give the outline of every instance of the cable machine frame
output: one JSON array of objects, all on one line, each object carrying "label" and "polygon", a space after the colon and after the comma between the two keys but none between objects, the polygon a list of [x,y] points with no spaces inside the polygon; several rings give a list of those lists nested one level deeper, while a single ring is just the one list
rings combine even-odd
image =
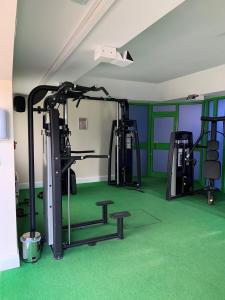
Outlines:
[{"label": "cable machine frame", "polygon": [[[76,155],[70,156],[62,169],[61,164],[61,157],[59,139],[59,110],[55,108],[56,104],[60,104],[64,105],[64,116],[67,124],[68,122],[68,99],[78,100],[77,107],[82,99],[117,102],[117,106],[127,100],[121,99],[97,97],[91,97],[84,94],[90,91],[97,91],[101,90],[108,94],[104,88],[74,86],[72,83],[66,82],[58,86],[42,85],[33,89],[29,95],[28,100],[28,134],[29,156],[29,181],[30,203],[30,234],[31,238],[35,236],[36,228],[35,203],[35,183],[34,160],[34,130],[33,111],[40,113],[45,112],[49,113],[50,121],[51,151],[51,161],[52,177],[52,195],[54,199],[52,207],[53,211],[53,237],[54,243],[52,248],[55,259],[59,259],[63,257],[63,250],[68,248],[86,244],[94,244],[97,242],[116,238],[123,239],[123,218],[131,215],[126,211],[111,214],[111,217],[117,220],[117,232],[115,233],[78,241],[70,241],[70,232],[71,228],[78,228],[92,225],[108,223],[108,216],[107,205],[114,203],[111,201],[102,201],[97,203],[98,206],[102,206],[102,217],[101,219],[84,222],[76,224],[70,224],[70,179],[69,175],[71,166],[75,160],[80,160],[88,158],[108,158],[108,155]],[[68,225],[62,226],[62,196],[61,183],[62,173],[68,171]],[[63,244],[62,237],[62,231],[68,228],[68,242]],[[48,92],[54,93],[46,97],[44,103],[44,107],[34,107],[45,97]],[[76,151],[71,151],[71,153],[76,153]],[[117,121],[119,117],[117,113]]]}]

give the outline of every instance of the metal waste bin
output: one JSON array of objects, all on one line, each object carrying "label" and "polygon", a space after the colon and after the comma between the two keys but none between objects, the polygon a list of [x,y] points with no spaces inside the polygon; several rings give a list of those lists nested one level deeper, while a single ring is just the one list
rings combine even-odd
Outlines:
[{"label": "metal waste bin", "polygon": [[31,237],[30,232],[26,232],[28,233],[24,233],[21,237],[20,240],[22,243],[22,257],[25,262],[29,262],[33,263],[37,261],[40,257],[41,253],[41,235],[39,232],[35,232],[35,233],[34,237]]}]

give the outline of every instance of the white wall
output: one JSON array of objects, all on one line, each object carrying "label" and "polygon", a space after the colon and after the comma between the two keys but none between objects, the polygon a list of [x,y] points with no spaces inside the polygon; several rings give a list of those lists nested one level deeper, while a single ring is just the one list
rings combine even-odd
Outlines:
[{"label": "white wall", "polygon": [[158,100],[159,96],[159,85],[152,83],[141,82],[110,79],[106,78],[94,77],[85,76],[78,80],[78,84],[90,86],[93,85],[100,86],[104,86],[109,92],[112,97],[125,98],[125,99],[134,100]]},{"label": "white wall", "polygon": [[[26,183],[24,187],[28,187],[28,167],[29,169],[28,160],[28,138],[27,115],[27,111],[24,113],[19,113],[14,111],[14,138],[17,143],[15,153],[15,164],[16,170],[18,174],[20,183]],[[42,181],[42,141],[41,133],[42,125],[42,119],[39,114],[35,113],[34,116],[34,134],[36,143],[35,144],[35,162],[36,160],[35,169],[35,179],[39,186]]]},{"label": "white wall", "polygon": [[225,64],[217,67],[198,72],[171,80],[159,84],[159,100],[167,100],[183,98],[190,94],[197,93],[195,94],[212,95],[221,94],[225,95],[225,80],[224,82],[225,74]]},{"label": "white wall", "polygon": [[105,86],[109,91],[111,95],[116,97],[127,98],[131,100],[161,101],[169,100],[182,99],[186,98],[190,94],[202,94],[208,97],[210,96],[225,95],[225,85],[224,81],[225,75],[225,65],[221,65],[216,67],[177,78],[157,84],[141,82],[120,80],[96,77],[84,76],[78,82],[79,84],[88,85],[92,85],[92,84]]},{"label": "white wall", "polygon": [[[72,134],[70,139],[73,150],[95,150],[95,154],[108,154],[108,149],[112,120],[116,118],[116,103],[106,103],[98,101],[89,101],[85,100],[80,103],[79,109],[75,109],[75,103],[70,102],[69,109],[69,127]],[[15,139],[17,142],[17,147],[15,152],[16,156],[16,169],[19,175],[20,187],[23,188],[27,188],[28,184],[28,160],[27,113],[20,113],[14,112],[14,117]],[[76,172],[78,182],[96,181],[106,179],[107,173],[107,159],[88,159],[76,163],[73,167]],[[42,177],[43,145],[41,133],[42,125],[42,116],[36,113],[35,112],[34,116],[35,132],[34,130],[35,141],[35,178],[36,186],[42,186]],[[78,130],[79,117],[83,117],[88,119],[88,130]]]},{"label": "white wall", "polygon": [[[69,116],[70,120],[69,125],[72,132],[71,140],[72,148],[76,150],[95,150],[96,154],[104,154],[108,155],[109,147],[110,134],[112,125],[112,120],[116,118],[116,103],[106,103],[99,101],[93,101],[84,100],[80,105],[77,111],[73,104],[70,105]],[[76,163],[75,169],[77,176],[80,181],[95,181],[102,180],[106,179],[107,173],[107,163],[108,163],[107,159],[88,159]],[[78,130],[79,117],[83,117],[88,118],[88,130]]]},{"label": "white wall", "polygon": [[15,183],[14,160],[14,148],[13,125],[12,94],[12,75],[13,53],[13,48],[15,27],[16,7],[16,1],[14,0],[0,1],[0,45],[1,43],[0,52],[0,107],[8,111],[9,140],[0,141],[0,222],[0,239],[1,243],[0,250],[0,270],[3,270],[20,266],[19,265],[19,258],[17,244],[16,216],[15,197]]}]

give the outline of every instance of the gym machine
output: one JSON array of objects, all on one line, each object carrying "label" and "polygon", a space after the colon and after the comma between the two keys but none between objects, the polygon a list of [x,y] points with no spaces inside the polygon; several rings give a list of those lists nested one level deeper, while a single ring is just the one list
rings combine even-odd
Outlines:
[{"label": "gym machine", "polygon": [[[225,116],[221,117],[209,117],[201,116],[201,132],[199,137],[193,145],[192,133],[190,132],[180,131],[171,133],[169,154],[168,155],[168,162],[167,169],[168,177],[167,184],[166,199],[169,200],[183,196],[206,191],[207,193],[208,205],[214,204],[215,192],[219,190],[215,186],[215,181],[221,177],[221,164],[219,160],[219,143],[217,140],[217,133],[225,135]],[[194,191],[194,167],[196,162],[193,156],[193,153],[196,148],[202,148],[206,150],[206,158],[203,164],[203,176],[206,180],[207,183],[206,187]],[[221,121],[223,122],[223,132],[217,131],[217,123]],[[205,135],[209,137],[206,145],[201,145],[200,143]]]},{"label": "gym machine", "polygon": [[[62,157],[69,155],[72,153],[94,153],[94,150],[88,151],[72,151],[71,149],[69,137],[70,133],[68,126],[68,105],[66,104],[63,108],[63,117],[59,117],[59,131],[60,149],[60,153]],[[51,158],[50,156],[51,150],[50,128],[49,117],[48,113],[43,114],[43,129],[42,133],[43,137],[43,178],[47,180],[46,175],[48,164]],[[75,172],[71,168],[70,175],[70,190],[71,194],[77,194],[76,180],[76,176]],[[62,175],[62,193],[63,195],[67,194],[68,186],[67,188],[68,180],[68,173],[64,172]],[[64,165],[65,161],[62,159],[62,168]]]},{"label": "gym machine", "polygon": [[[114,203],[109,200],[102,201],[95,203],[102,208],[102,216],[100,219],[88,221],[76,224],[71,224],[70,209],[71,181],[71,166],[78,160],[97,158],[108,159],[108,155],[102,155],[88,154],[94,151],[72,151],[69,141],[68,114],[68,100],[74,101],[77,100],[77,107],[82,99],[91,100],[122,102],[125,100],[110,98],[96,97],[85,95],[89,92],[102,91],[106,94],[108,94],[104,88],[88,87],[79,86],[69,82],[65,82],[58,86],[44,85],[38,86],[31,91],[28,98],[28,134],[29,156],[29,185],[30,207],[30,231],[24,234],[21,238],[23,245],[23,259],[29,262],[36,262],[40,256],[40,245],[41,235],[36,230],[35,203],[35,184],[34,161],[34,129],[33,112],[44,113],[43,123],[44,133],[44,191],[43,195],[46,238],[47,243],[51,246],[54,256],[57,260],[63,257],[63,251],[68,248],[86,244],[93,245],[98,242],[116,238],[123,239],[123,218],[130,216],[128,211],[115,212],[110,215],[113,219],[117,220],[117,232],[109,234],[76,241],[71,241],[71,229],[100,224],[108,224],[108,206]],[[68,224],[63,226],[62,221],[62,179],[64,175],[67,180],[67,197],[68,203],[67,207],[68,217]],[[68,229],[68,240],[63,242],[63,231]],[[63,105],[63,118],[60,118],[59,106]],[[35,106],[44,99],[43,106]],[[63,174],[67,173],[67,177]]]},{"label": "gym machine", "polygon": [[[193,138],[191,132],[183,131],[179,131],[177,132],[172,132],[170,139],[170,147],[168,157],[167,171],[168,177],[167,184],[166,199],[170,200],[177,197],[183,196],[192,192],[193,192],[193,176],[194,172],[193,165],[193,152],[190,151],[193,147]],[[188,155],[190,159],[186,160],[186,158]]]},{"label": "gym machine", "polygon": [[[108,170],[108,185],[127,186],[133,186],[140,190],[141,184],[141,171],[140,150],[138,134],[137,124],[136,120],[129,120],[129,105],[127,100],[123,100],[117,104],[117,120],[112,121],[112,127],[111,131],[109,151]],[[133,171],[133,154],[135,152],[136,161],[137,181],[134,180]],[[112,179],[112,163],[113,155],[114,153],[115,169],[114,167],[115,175],[115,180]]]}]

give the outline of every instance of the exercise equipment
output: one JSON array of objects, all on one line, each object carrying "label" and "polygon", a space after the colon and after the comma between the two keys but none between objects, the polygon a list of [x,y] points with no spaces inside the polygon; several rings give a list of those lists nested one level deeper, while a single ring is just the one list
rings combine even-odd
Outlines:
[{"label": "exercise equipment", "polygon": [[[138,134],[137,124],[136,120],[129,120],[129,106],[128,102],[124,100],[124,101],[117,104],[117,120],[112,121],[112,127],[111,131],[109,151],[108,170],[108,184],[112,185],[123,186],[133,186],[140,190],[141,184],[141,171],[140,150]],[[114,181],[112,178],[112,167],[113,153],[114,154],[115,168],[114,166],[115,177]],[[137,180],[135,180],[134,175],[134,165],[136,168],[137,176]],[[134,164],[134,154],[135,152],[136,166]]]},{"label": "exercise equipment", "polygon": [[[167,184],[166,199],[170,200],[177,197],[183,196],[192,192],[193,192],[193,176],[194,172],[193,165],[193,152],[190,151],[193,147],[193,138],[191,132],[183,131],[178,132],[172,132],[170,139],[170,147],[168,157],[167,171],[168,177]],[[186,160],[187,155],[189,155],[189,159]]]},{"label": "exercise equipment", "polygon": [[[45,113],[43,117],[43,132],[42,130],[43,140],[43,182],[50,186],[51,178],[51,168],[50,162],[51,160],[51,146],[50,127],[50,123],[48,113]],[[61,158],[68,154],[69,156],[71,152],[71,147],[69,141],[69,134],[70,134],[67,122],[68,114],[63,111],[63,117],[59,118],[59,136],[60,148],[60,152]],[[70,190],[71,194],[76,194],[77,190],[76,183],[76,177],[75,173],[71,168],[70,175]],[[67,194],[67,182],[68,184],[67,172],[63,172],[61,180],[62,190],[63,195]],[[64,166],[65,162],[66,161],[62,160],[62,169]]]},{"label": "exercise equipment", "polygon": [[[63,251],[68,248],[86,244],[93,245],[98,242],[116,238],[123,239],[123,218],[130,216],[129,212],[125,211],[111,214],[112,218],[117,220],[117,232],[78,241],[71,241],[71,230],[75,228],[85,228],[83,227],[99,224],[108,224],[108,206],[114,203],[109,200],[98,202],[97,205],[102,207],[102,218],[75,224],[71,224],[70,209],[71,181],[71,166],[78,160],[98,158],[108,159],[108,155],[99,155],[91,154],[94,150],[84,151],[72,151],[69,143],[68,112],[68,101],[77,101],[77,108],[82,100],[94,100],[121,103],[125,101],[109,97],[106,98],[89,96],[85,94],[89,92],[103,91],[107,96],[108,94],[104,88],[77,86],[70,82],[65,82],[58,86],[44,85],[38,86],[31,91],[28,98],[28,133],[29,155],[29,183],[30,205],[30,231],[25,235],[29,239],[29,243],[37,243],[36,238],[39,234],[36,230],[35,205],[35,192],[34,153],[34,129],[33,112],[44,113],[43,125],[44,131],[44,191],[43,195],[46,238],[47,243],[51,246],[54,256],[57,260],[63,257]],[[67,194],[67,204],[68,224],[63,226],[62,223],[62,176],[64,181],[68,180],[66,184]],[[67,241],[63,241],[63,231],[67,229]],[[60,117],[59,105],[63,106],[63,115],[62,120]],[[35,106],[44,98],[43,106]]]},{"label": "exercise equipment", "polygon": [[[215,186],[215,181],[221,177],[221,164],[219,160],[219,143],[217,140],[217,133],[225,135],[225,116],[221,117],[209,117],[201,116],[201,131],[200,135],[194,144],[192,134],[191,132],[180,131],[171,133],[169,154],[168,155],[168,160],[167,171],[168,175],[166,197],[167,200],[190,194],[206,191],[209,205],[213,204],[215,199],[215,192],[219,190]],[[202,189],[194,190],[194,167],[196,162],[193,156],[193,153],[196,148],[202,148],[206,150],[206,158],[203,163],[203,177],[205,178],[207,185]],[[217,131],[217,123],[221,121],[223,122],[223,132]],[[206,134],[208,141],[206,145],[202,145],[201,142]]]}]

